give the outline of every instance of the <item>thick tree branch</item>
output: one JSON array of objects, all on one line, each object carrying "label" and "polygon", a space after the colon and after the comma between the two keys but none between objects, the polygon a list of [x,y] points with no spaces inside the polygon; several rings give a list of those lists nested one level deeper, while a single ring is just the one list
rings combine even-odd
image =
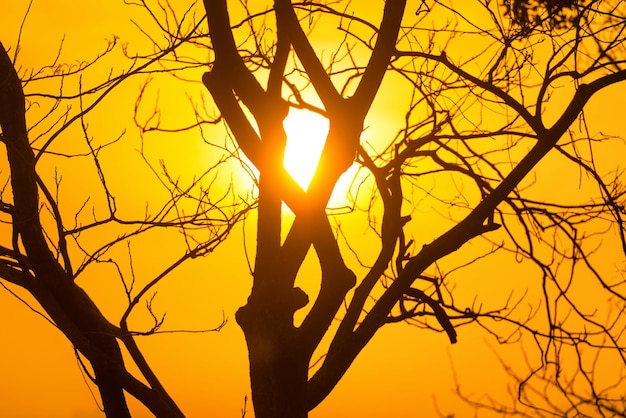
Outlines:
[{"label": "thick tree branch", "polygon": [[276,0],[275,4],[277,19],[289,33],[289,38],[301,62],[324,106],[327,111],[340,111],[343,101],[343,99],[337,91],[312,47],[298,20],[290,0]]},{"label": "thick tree branch", "polygon": [[369,61],[364,73],[354,94],[350,101],[355,107],[355,112],[365,115],[369,110],[374,99],[378,91],[389,66],[390,61],[396,51],[395,47],[406,4],[406,0],[390,0],[385,3],[383,15],[377,39]]}]

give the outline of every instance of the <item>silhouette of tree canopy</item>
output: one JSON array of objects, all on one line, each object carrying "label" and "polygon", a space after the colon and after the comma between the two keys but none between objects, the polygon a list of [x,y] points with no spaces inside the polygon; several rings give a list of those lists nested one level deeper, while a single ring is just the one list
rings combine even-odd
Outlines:
[{"label": "silhouette of tree canopy", "polygon": [[[564,29],[578,24],[576,20],[579,14],[579,10],[584,8],[586,2],[577,0],[504,0],[507,15],[511,17],[514,22],[524,29],[525,33],[546,25],[551,29]],[[591,4],[598,2],[587,2]]]},{"label": "silhouette of tree canopy", "polygon": [[[19,79],[8,54],[0,56],[0,123],[10,171],[11,190],[3,193],[2,210],[11,227],[11,241],[1,246],[0,278],[29,291],[44,313],[70,340],[99,390],[107,416],[130,416],[125,394],[133,396],[158,416],[183,416],[136,345],[135,336],[157,333],[165,321],[152,312],[150,294],[181,263],[210,254],[252,210],[256,215],[253,285],[246,304],[234,315],[247,341],[255,417],[302,417],[325,400],[381,327],[400,322],[444,334],[451,343],[463,344],[461,329],[490,336],[497,344],[515,346],[524,356],[523,368],[503,356],[501,360],[515,387],[511,399],[471,397],[458,381],[457,394],[476,409],[530,416],[619,416],[624,414],[625,329],[624,258],[626,254],[625,189],[617,155],[623,155],[624,140],[606,133],[589,116],[592,100],[617,88],[626,77],[624,45],[626,6],[620,1],[422,1],[416,6],[401,0],[372,3],[333,1],[234,2],[206,0],[179,12],[165,4],[133,3],[145,9],[160,33],[145,32],[154,52],[126,56],[129,68],[95,86],[31,99],[53,98],[49,120],[62,103],[79,101],[79,110],[57,120],[38,142],[30,136],[23,90],[41,75],[62,83],[87,71],[91,63],[63,72],[32,73]],[[235,149],[216,137],[207,138],[224,156],[185,186],[162,168],[151,167],[167,191],[167,198],[142,218],[123,217],[98,157],[106,145],[94,147],[84,119],[106,96],[129,78],[167,72],[186,82],[201,81],[211,97],[194,108],[194,123],[173,129],[161,124],[158,104],[147,118],[134,117],[142,136],[155,132],[172,134],[225,125]],[[127,303],[117,323],[111,322],[75,280],[93,263],[116,263],[114,249],[151,230],[176,229],[186,240],[180,257],[141,287],[120,272]],[[52,186],[59,183],[38,174],[38,163],[61,134],[72,125],[80,126],[101,187],[98,193],[104,208],[87,223],[81,212],[65,214]],[[329,119],[329,131],[313,179],[305,191],[282,166],[287,138],[282,122],[293,109],[306,109]],[[255,191],[243,198],[208,187],[205,179],[227,175],[232,157],[254,166]],[[359,168],[343,208],[328,204],[341,176],[352,167]],[[314,253],[320,272],[316,288],[306,288],[297,278],[308,253]],[[80,243],[85,232],[115,227],[122,231],[92,251]],[[155,320],[150,330],[130,330],[128,317],[141,301]],[[139,374],[132,372],[121,354],[120,343],[128,350]],[[137,113],[148,99],[142,92],[134,107]]]}]

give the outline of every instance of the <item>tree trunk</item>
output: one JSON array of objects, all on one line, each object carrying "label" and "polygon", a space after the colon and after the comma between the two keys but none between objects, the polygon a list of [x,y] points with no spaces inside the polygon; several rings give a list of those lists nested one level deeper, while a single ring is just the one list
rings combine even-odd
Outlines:
[{"label": "tree trunk", "polygon": [[304,418],[308,417],[307,398],[307,386],[309,357],[306,352],[297,341],[297,331],[291,323],[286,327],[276,325],[279,321],[271,320],[272,315],[255,308],[255,306],[249,303],[237,312],[237,320],[245,334],[249,353],[251,387],[253,404],[256,418]]},{"label": "tree trunk", "polygon": [[116,372],[104,367],[94,365],[96,382],[100,393],[104,410],[106,417],[125,418],[131,418],[131,415],[127,405],[122,384]]}]

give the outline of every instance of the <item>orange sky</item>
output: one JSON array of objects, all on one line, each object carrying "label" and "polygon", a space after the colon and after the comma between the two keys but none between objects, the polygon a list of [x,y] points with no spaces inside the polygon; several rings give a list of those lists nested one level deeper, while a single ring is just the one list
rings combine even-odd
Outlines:
[{"label": "orange sky", "polygon": [[[240,417],[245,395],[249,397],[246,350],[243,335],[234,320],[234,312],[245,303],[251,283],[243,239],[251,258],[255,217],[251,215],[214,254],[187,264],[164,281],[155,300],[156,309],[167,312],[167,329],[199,329],[216,327],[224,314],[230,322],[219,333],[158,335],[139,340],[163,382],[188,417]],[[397,324],[382,329],[359,357],[332,394],[309,415],[313,418],[352,417],[427,417],[450,413],[464,416],[465,406],[453,393],[454,385],[453,369],[466,392],[498,394],[506,390],[501,381],[504,374],[490,348],[495,342],[472,326],[458,328],[459,343],[451,346],[445,335]],[[0,355],[0,417],[101,417],[83,379],[69,343],[48,323],[0,288],[0,323],[3,333]],[[138,11],[123,5],[121,0],[90,4],[77,0],[50,2],[35,0],[24,29],[18,63],[24,68],[43,66],[53,58],[61,39],[65,36],[64,59],[87,59],[106,45],[105,39],[115,34],[135,45],[139,36],[130,16],[140,23]],[[137,131],[132,125],[132,112],[140,86],[139,81],[129,81],[106,103],[99,119],[91,121],[91,132],[104,142],[117,136],[124,127],[129,127],[119,154],[107,157],[111,167],[125,167],[118,172],[109,172],[111,185],[137,200],[119,203],[130,212],[144,210],[143,195],[151,199],[160,192],[144,185],[154,181],[136,150],[140,145]],[[198,135],[192,132],[177,135],[175,143],[155,135],[146,139],[147,153],[155,161],[163,157],[171,170],[183,178],[192,176],[213,154]],[[526,280],[533,271],[515,263],[512,254],[496,258],[503,264],[478,264],[472,271],[477,277],[466,284],[470,301],[476,289],[482,287],[485,294],[494,291],[493,284],[482,279],[500,274],[505,267],[510,281],[495,290],[500,292]],[[140,240],[134,245],[137,266],[146,278],[158,273],[163,261],[173,258],[168,246],[171,242],[181,244],[180,237],[165,235]],[[119,315],[124,300],[110,295],[109,277],[98,276],[103,270],[87,274],[81,283],[105,309],[108,315]],[[613,134],[623,133],[624,127],[610,121],[622,118],[616,105],[600,109],[600,104],[620,100],[623,89],[616,93],[609,93],[591,102],[589,116],[594,123]],[[21,0],[4,5],[0,20],[0,39],[5,47],[15,48],[20,22],[29,2]],[[67,207],[79,207],[83,199],[73,195],[73,189],[88,190],[93,178],[86,177],[80,164],[73,167],[67,166],[65,180]],[[395,110],[389,105],[396,99],[383,94],[375,105],[380,119],[373,119],[369,137],[375,138],[386,129]],[[305,289],[315,292],[315,273],[319,270],[312,259],[299,280]],[[368,234],[362,213],[350,218],[352,234],[367,240]],[[542,175],[537,181],[548,184],[558,181],[559,172],[547,164],[539,168]],[[161,100],[184,96],[173,84],[161,86]],[[601,157],[610,164],[615,163],[615,153],[609,148]],[[179,123],[184,117],[163,114],[164,122]],[[519,347],[509,347],[501,351],[510,356],[519,355]],[[61,159],[44,163],[42,168],[49,173]],[[151,416],[139,406],[133,406],[136,417]],[[67,147],[77,143],[75,138],[67,137]],[[200,84],[187,87],[189,91],[205,88]],[[247,418],[254,416],[249,401]],[[1,167],[2,181],[6,179],[6,170]],[[142,244],[151,251],[141,251]],[[609,251],[607,257],[618,257]]]}]

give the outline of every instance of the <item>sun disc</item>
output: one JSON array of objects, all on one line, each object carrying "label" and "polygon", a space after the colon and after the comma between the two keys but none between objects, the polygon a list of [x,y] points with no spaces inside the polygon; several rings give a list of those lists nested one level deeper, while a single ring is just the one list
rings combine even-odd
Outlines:
[{"label": "sun disc", "polygon": [[314,174],[316,168],[325,142],[329,127],[328,119],[316,113],[306,110],[292,108],[283,123],[284,128],[287,136],[287,143],[283,163],[285,168],[302,188],[306,190]]}]

